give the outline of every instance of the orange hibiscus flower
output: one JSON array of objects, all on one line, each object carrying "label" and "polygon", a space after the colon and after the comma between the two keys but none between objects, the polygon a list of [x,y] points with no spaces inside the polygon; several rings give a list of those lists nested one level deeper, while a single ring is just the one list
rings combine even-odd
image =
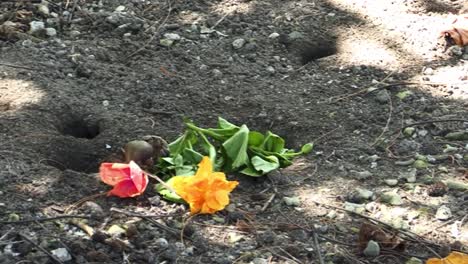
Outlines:
[{"label": "orange hibiscus flower", "polygon": [[133,161],[129,163],[102,163],[100,167],[100,174],[101,180],[105,183],[114,187],[111,191],[108,192],[108,196],[113,195],[123,198],[128,197],[134,197],[142,194],[145,190],[147,186],[148,182],[148,177],[142,169]]},{"label": "orange hibiscus flower", "polygon": [[204,214],[212,214],[225,208],[229,203],[229,193],[238,185],[238,181],[227,181],[224,173],[220,172],[213,172],[212,162],[208,157],[204,157],[199,164],[199,168],[194,176],[176,176],[171,179],[169,183],[176,193],[190,205],[191,214],[195,214],[199,213]]},{"label": "orange hibiscus flower", "polygon": [[436,258],[432,258],[428,260],[427,260],[426,264],[464,264],[468,263],[468,255],[460,252],[451,252],[447,257],[442,259]]}]

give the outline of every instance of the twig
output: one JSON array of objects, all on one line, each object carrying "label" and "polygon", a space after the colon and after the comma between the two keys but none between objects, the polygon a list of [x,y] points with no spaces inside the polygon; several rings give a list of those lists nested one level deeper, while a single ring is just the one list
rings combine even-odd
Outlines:
[{"label": "twig", "polygon": [[452,119],[436,120],[430,120],[417,122],[406,125],[400,128],[396,131],[395,130],[394,134],[398,133],[408,127],[416,126],[433,123],[453,122],[467,122],[468,124],[468,119],[461,119],[456,118]]},{"label": "twig", "polygon": [[78,227],[84,231],[90,237],[92,237],[93,236],[95,232],[93,228],[82,221],[79,221],[75,219],[71,219],[69,223]]},{"label": "twig", "polygon": [[7,237],[14,229],[15,228],[12,228],[5,233],[5,234],[0,237],[0,241],[1,241]]},{"label": "twig", "polygon": [[228,12],[215,23],[215,24],[209,29],[214,30],[214,28],[218,26],[226,17],[235,11],[236,10],[232,10],[234,11]]},{"label": "twig", "polygon": [[110,211],[121,213],[127,215],[127,216],[138,217],[148,221],[155,225],[159,228],[162,229],[167,232],[173,234],[171,235],[178,236],[179,234],[179,232],[175,229],[169,227],[156,221],[149,216],[139,214],[122,210],[115,208],[111,208]]},{"label": "twig", "polygon": [[265,203],[260,211],[260,212],[264,212],[274,199],[276,197],[276,193],[273,193],[270,197]]},{"label": "twig", "polygon": [[316,232],[314,229],[313,234],[313,240],[315,249],[317,253],[317,257],[319,261],[320,264],[324,264],[324,260],[321,254],[320,250],[320,246],[318,241],[318,237]]},{"label": "twig", "polygon": [[331,130],[321,135],[317,138],[312,141],[312,142],[316,143],[317,142],[321,139],[329,135],[338,130],[342,128],[342,126],[338,126],[338,127]]},{"label": "twig", "polygon": [[0,224],[22,224],[34,222],[43,222],[56,220],[63,219],[72,218],[91,219],[91,217],[90,216],[80,215],[58,215],[60,216],[51,217],[39,218],[22,220],[18,221],[0,221]]},{"label": "twig", "polygon": [[393,103],[390,95],[389,98],[389,112],[386,124],[382,131],[380,135],[376,138],[371,146],[375,146],[383,136],[389,129],[389,126],[392,119],[393,109]]},{"label": "twig", "polygon": [[171,14],[172,10],[171,1],[169,0],[167,0],[168,8],[167,14],[163,21],[159,24],[156,30],[148,41],[142,46],[137,50],[133,52],[129,55],[124,58],[125,62],[126,61],[131,57],[132,57],[140,52],[146,48],[157,36],[159,32],[163,25],[165,25]]},{"label": "twig", "polygon": [[23,238],[23,239],[31,244],[37,248],[41,251],[43,252],[56,262],[62,264],[63,264],[63,262],[55,256],[42,247],[36,243],[34,242],[25,235],[20,233],[18,233],[19,236]]},{"label": "twig", "polygon": [[34,70],[38,71],[40,69],[34,68],[33,68],[25,66],[10,64],[4,63],[0,63],[0,66],[10,67],[12,68],[16,68],[30,70]]},{"label": "twig", "polygon": [[146,174],[150,177],[156,180],[157,181],[167,189],[174,193],[176,193],[176,191],[169,185],[157,176],[149,173],[145,171]]},{"label": "twig", "polygon": [[83,198],[69,206],[65,211],[65,213],[67,213],[72,210],[78,207],[84,203],[88,201],[90,201],[102,196],[106,195],[108,193],[106,192],[102,192],[104,193],[100,193],[88,196]]},{"label": "twig", "polygon": [[182,227],[181,232],[180,230],[180,235],[181,243],[184,244],[184,233],[185,229],[188,224],[196,215],[197,214],[193,215],[192,215],[185,220]]}]

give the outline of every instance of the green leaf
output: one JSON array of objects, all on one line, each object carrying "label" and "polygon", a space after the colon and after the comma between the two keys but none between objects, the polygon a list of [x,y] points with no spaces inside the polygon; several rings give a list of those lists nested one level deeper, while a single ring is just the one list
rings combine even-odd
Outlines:
[{"label": "green leaf", "polygon": [[195,174],[196,170],[195,166],[191,165],[182,165],[184,166],[179,166],[175,168],[176,177],[177,176],[191,176]]},{"label": "green leaf", "polygon": [[[155,185],[155,191],[160,194],[163,198],[169,201],[180,203],[185,203],[185,202],[180,196],[173,192],[165,188],[162,184],[159,183]],[[170,178],[166,183],[169,185],[171,184],[171,180],[174,178]]]},{"label": "green leaf", "polygon": [[263,176],[264,175],[260,172],[255,170],[256,169],[251,166],[249,166],[240,171],[240,173],[241,173],[248,176],[257,177]]},{"label": "green leaf", "polygon": [[238,129],[239,127],[235,125],[220,117],[218,117],[218,128],[223,129],[229,129],[236,128]]},{"label": "green leaf", "polygon": [[253,158],[252,156],[251,162],[256,171],[258,171],[262,173],[262,174],[266,174],[269,172],[279,168],[280,166],[279,159],[275,156],[269,156],[265,157],[268,159],[264,159],[258,156],[254,156]]},{"label": "green leaf", "polygon": [[193,137],[193,133],[190,131],[186,131],[182,136],[178,138],[174,141],[169,144],[168,146],[171,156],[175,156],[182,153],[183,150],[187,148],[191,148],[192,144],[194,144],[196,140],[197,139]]},{"label": "green leaf", "polygon": [[182,154],[184,162],[182,163],[187,164],[197,164],[202,160],[203,156],[203,155],[192,149],[185,149]]},{"label": "green leaf", "polygon": [[232,169],[236,169],[246,165],[249,163],[249,158],[247,153],[248,141],[249,130],[246,125],[242,125],[237,133],[227,140],[222,144],[223,150],[229,163],[229,167]]},{"label": "green leaf", "polygon": [[200,144],[202,148],[205,153],[208,153],[208,155],[213,164],[215,163],[217,154],[216,148],[212,145],[203,133],[199,133],[198,135],[200,136],[202,140],[201,139]]},{"label": "green leaf", "polygon": [[266,136],[261,146],[261,148],[265,150],[271,152],[280,153],[285,150],[284,149],[285,144],[284,139],[283,139],[277,135],[272,133],[269,130],[266,134]]},{"label": "green leaf", "polygon": [[313,149],[314,146],[313,143],[308,143],[304,145],[303,145],[301,149],[302,154],[306,154],[310,153]]},{"label": "green leaf", "polygon": [[251,146],[260,146],[263,142],[265,138],[265,137],[262,133],[255,131],[251,131],[249,132],[249,136],[248,145]]}]

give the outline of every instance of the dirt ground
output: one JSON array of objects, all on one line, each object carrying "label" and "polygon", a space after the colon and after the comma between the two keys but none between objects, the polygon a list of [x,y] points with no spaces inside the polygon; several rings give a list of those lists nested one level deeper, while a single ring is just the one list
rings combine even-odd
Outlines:
[{"label": "dirt ground", "polygon": [[[29,1],[0,1],[0,24],[13,23],[14,30],[0,27],[0,211],[0,263],[392,263],[421,263],[430,257],[445,256],[452,250],[468,252],[467,199],[468,169],[468,48],[451,47],[445,52],[438,39],[440,31],[448,26],[462,7],[464,1],[384,0],[269,0],[150,0],[71,0]],[[188,219],[188,207],[161,200],[151,185],[143,196],[133,199],[98,197],[68,211],[69,207],[81,199],[109,190],[96,176],[99,164],[126,142],[147,135],[159,135],[171,142],[182,133],[184,116],[203,126],[214,126],[218,116],[259,131],[270,130],[285,138],[289,148],[297,148],[308,142],[316,143],[313,153],[295,160],[292,166],[262,178],[228,175],[241,183],[232,194],[230,207],[214,216],[198,216]],[[393,244],[374,255],[363,255],[358,249],[358,234],[361,224],[370,221],[406,241],[404,250]],[[31,21],[43,21],[45,28],[30,32]],[[388,201],[389,192],[398,202]],[[62,215],[78,215],[83,218],[69,218]]]}]

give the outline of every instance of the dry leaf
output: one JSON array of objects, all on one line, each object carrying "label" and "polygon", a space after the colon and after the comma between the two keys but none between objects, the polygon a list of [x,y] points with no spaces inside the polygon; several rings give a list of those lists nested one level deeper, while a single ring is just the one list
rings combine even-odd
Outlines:
[{"label": "dry leaf", "polygon": [[467,264],[468,262],[468,255],[463,253],[457,252],[451,252],[451,254],[445,258],[441,259],[437,258],[432,258],[427,260],[426,264]]},{"label": "dry leaf", "polygon": [[358,238],[358,242],[359,248],[361,252],[365,249],[369,241],[372,240],[378,243],[382,248],[391,249],[399,251],[403,251],[405,248],[405,243],[395,234],[389,234],[379,227],[375,225],[368,223],[363,223],[360,229]]}]

